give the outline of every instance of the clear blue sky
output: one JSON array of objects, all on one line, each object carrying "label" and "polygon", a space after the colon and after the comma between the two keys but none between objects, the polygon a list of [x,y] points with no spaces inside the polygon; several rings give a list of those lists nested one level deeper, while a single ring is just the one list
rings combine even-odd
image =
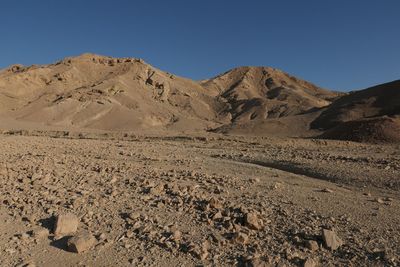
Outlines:
[{"label": "clear blue sky", "polygon": [[25,65],[51,63],[65,57],[89,52],[118,57],[141,57],[154,66],[179,75],[195,79],[209,78],[236,66],[250,65],[275,67],[330,89],[343,90],[359,89],[400,78],[400,0],[313,0],[249,1],[226,0],[178,1],[78,0],[20,0],[16,1],[2,1],[0,8],[0,69],[17,62]]}]

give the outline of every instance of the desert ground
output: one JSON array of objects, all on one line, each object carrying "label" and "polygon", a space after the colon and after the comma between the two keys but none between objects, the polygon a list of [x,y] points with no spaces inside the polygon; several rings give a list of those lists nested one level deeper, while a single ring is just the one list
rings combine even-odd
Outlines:
[{"label": "desert ground", "polygon": [[[105,133],[45,131],[3,131],[0,137],[0,202],[0,244],[1,266],[398,266],[400,262],[400,201],[399,196],[400,146],[393,144],[366,144],[344,141],[291,138],[234,136],[209,133],[200,135],[138,135],[126,133]],[[77,228],[62,233],[61,223],[72,224],[77,221]],[[74,248],[71,244],[71,236],[81,241]],[[66,214],[70,217],[65,222],[55,222]]]}]

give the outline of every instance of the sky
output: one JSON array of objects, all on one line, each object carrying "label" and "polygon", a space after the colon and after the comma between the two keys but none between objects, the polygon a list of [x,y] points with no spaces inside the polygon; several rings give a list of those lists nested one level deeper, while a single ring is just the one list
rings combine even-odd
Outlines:
[{"label": "sky", "polygon": [[99,0],[20,0],[16,1],[2,1],[0,8],[0,69],[15,63],[26,65],[52,63],[68,56],[73,56],[88,52],[115,57],[131,57],[142,58],[151,65],[178,75],[198,80],[210,78],[237,66],[271,66],[329,89],[343,91],[362,89],[374,85],[400,79],[400,0],[324,0],[236,1],[204,0],[200,1],[180,0],[159,1]]}]

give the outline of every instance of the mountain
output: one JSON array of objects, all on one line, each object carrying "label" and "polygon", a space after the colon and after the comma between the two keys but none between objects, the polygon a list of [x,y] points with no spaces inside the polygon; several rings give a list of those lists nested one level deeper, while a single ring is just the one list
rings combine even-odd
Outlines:
[{"label": "mountain", "polygon": [[327,108],[312,124],[312,128],[319,128],[325,130],[344,122],[358,120],[360,119],[377,117],[386,115],[391,116],[400,115],[400,79],[389,83],[387,83],[366,89],[354,92],[340,98]]},{"label": "mountain", "polygon": [[[49,65],[25,67],[21,65],[15,65],[0,71],[0,116],[22,123],[33,123],[40,126],[50,126],[108,130],[137,131],[143,130],[192,131],[217,130],[224,129],[235,134],[235,130],[246,129],[246,134],[264,134],[268,132],[280,130],[284,135],[291,135],[289,129],[295,129],[295,123],[280,123],[296,116],[304,116],[330,104],[339,94],[322,89],[308,82],[296,78],[276,69],[265,67],[243,67],[234,69],[211,79],[203,81],[195,81],[177,76],[160,70],[139,59],[131,58],[114,58],[91,54],[84,54],[77,57],[71,57]],[[296,118],[297,123],[306,131],[309,119]]]},{"label": "mountain", "polygon": [[0,71],[0,128],[44,128],[122,131],[149,132],[179,132],[183,133],[209,131],[228,134],[268,136],[317,137],[368,142],[400,142],[400,80],[347,94],[330,91],[276,69],[268,67],[238,67],[210,79],[201,81],[193,81],[158,69],[137,58],[115,58],[91,54],[84,54],[79,56],[66,58],[54,64],[28,66],[14,65]]},{"label": "mountain", "polygon": [[0,93],[1,113],[20,121],[36,122],[45,125],[112,130],[132,130],[162,127],[166,128],[170,127],[179,129],[188,125],[193,129],[202,129],[219,124],[216,112],[220,104],[215,99],[216,92],[205,89],[196,82],[161,71],[147,64],[140,59],[128,58],[113,58],[89,54],[85,54],[77,57],[67,58],[52,65],[24,67],[19,65],[13,66],[0,72]]},{"label": "mountain", "polygon": [[277,69],[266,67],[241,67],[236,68],[214,78],[202,82],[201,85],[209,90],[219,92],[221,97],[228,105],[224,110],[230,119],[230,123],[222,126],[217,131],[228,133],[238,133],[262,135],[267,132],[282,135],[304,135],[309,129],[308,124],[310,120],[310,114],[314,115],[315,111],[327,106],[341,94],[320,88],[313,84],[303,80],[299,79]]},{"label": "mountain", "polygon": [[325,131],[322,137],[327,138],[359,141],[368,142],[378,142],[382,141],[395,142],[400,142],[400,80],[372,87],[367,89],[354,92],[340,98],[323,111],[311,124],[311,128],[318,129]]}]

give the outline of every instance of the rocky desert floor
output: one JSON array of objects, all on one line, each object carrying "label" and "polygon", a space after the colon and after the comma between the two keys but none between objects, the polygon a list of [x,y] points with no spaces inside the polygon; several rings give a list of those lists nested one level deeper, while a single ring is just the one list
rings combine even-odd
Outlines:
[{"label": "rocky desert floor", "polygon": [[5,131],[0,136],[0,244],[1,266],[400,266],[400,145],[372,145],[348,142],[302,139],[257,138],[214,135],[190,136],[139,136],[127,134],[90,134],[86,133]]}]

